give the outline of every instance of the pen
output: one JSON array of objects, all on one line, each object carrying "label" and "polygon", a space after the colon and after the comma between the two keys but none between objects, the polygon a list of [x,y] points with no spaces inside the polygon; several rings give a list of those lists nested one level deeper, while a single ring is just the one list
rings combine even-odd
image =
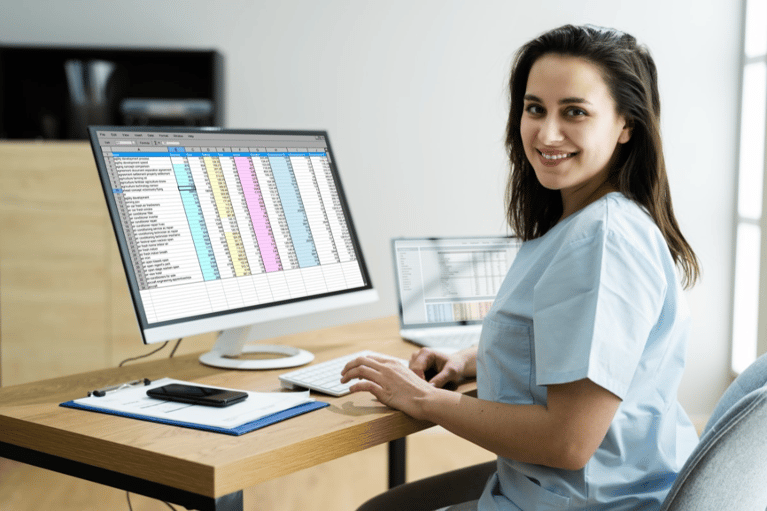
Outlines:
[{"label": "pen", "polygon": [[152,382],[149,379],[145,378],[127,382],[98,389],[88,393],[88,397],[94,396],[97,397],[103,397],[108,393],[117,391],[122,389],[141,385],[146,386]]}]

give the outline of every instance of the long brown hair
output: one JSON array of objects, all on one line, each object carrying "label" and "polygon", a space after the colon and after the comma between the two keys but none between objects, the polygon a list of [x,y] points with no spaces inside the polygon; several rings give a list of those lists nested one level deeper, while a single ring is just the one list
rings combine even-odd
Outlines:
[{"label": "long brown hair", "polygon": [[558,222],[563,212],[560,191],[547,189],[540,184],[524,151],[520,131],[524,99],[530,69],[537,59],[548,53],[581,58],[596,65],[600,70],[616,104],[617,113],[625,118],[632,128],[631,139],[621,147],[618,160],[608,179],[617,190],[646,209],[664,236],[674,261],[683,270],[683,285],[690,288],[699,278],[700,268],[694,252],[682,234],[674,215],[660,136],[660,99],[658,90],[656,66],[648,50],[632,36],[615,30],[598,27],[567,25],[547,32],[523,46],[516,54],[509,83],[510,109],[506,134],[506,145],[510,162],[510,172],[506,190],[507,220],[520,239],[529,240],[542,236]]}]

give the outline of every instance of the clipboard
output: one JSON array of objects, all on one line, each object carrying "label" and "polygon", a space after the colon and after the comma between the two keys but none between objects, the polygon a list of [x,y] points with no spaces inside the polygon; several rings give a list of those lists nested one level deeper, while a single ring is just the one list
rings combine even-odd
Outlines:
[{"label": "clipboard", "polygon": [[[223,409],[156,400],[145,395],[147,389],[172,383],[190,383],[168,378],[164,378],[147,384],[146,380],[110,387],[107,394],[98,395],[95,390],[88,397],[60,403],[62,407],[83,410],[169,425],[237,436],[257,430],[272,424],[328,406],[330,404],[307,397],[309,392],[295,393],[264,393],[248,392],[248,399],[242,402]],[[198,383],[193,385],[206,386]]]}]

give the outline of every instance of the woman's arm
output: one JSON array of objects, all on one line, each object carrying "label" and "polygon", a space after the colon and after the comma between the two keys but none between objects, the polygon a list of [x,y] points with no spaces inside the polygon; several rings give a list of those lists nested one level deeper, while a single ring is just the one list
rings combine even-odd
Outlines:
[{"label": "woman's arm", "polygon": [[376,357],[361,357],[349,363],[344,370],[342,382],[356,377],[365,380],[353,386],[352,391],[369,391],[383,403],[398,409],[416,418],[431,421],[472,442],[501,456],[525,462],[572,470],[581,469],[591,457],[602,441],[621,401],[618,397],[587,379],[564,384],[547,386],[547,405],[513,405],[477,399],[433,386],[399,363]]},{"label": "woman's arm", "polygon": [[573,470],[583,468],[601,443],[620,404],[618,397],[586,378],[575,382],[547,386],[547,405],[512,405],[482,400],[443,390],[421,401],[425,418],[439,424],[456,434],[501,456],[520,461]]}]

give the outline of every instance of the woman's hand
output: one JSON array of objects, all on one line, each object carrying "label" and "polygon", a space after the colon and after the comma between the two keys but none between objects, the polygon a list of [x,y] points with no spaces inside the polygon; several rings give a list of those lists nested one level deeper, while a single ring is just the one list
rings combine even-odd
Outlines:
[{"label": "woman's hand", "polygon": [[442,388],[449,384],[457,384],[467,379],[476,377],[476,357],[477,349],[476,347],[448,355],[428,348],[423,348],[411,356],[410,369],[417,375],[436,387]]},{"label": "woman's hand", "polygon": [[348,363],[342,371],[341,383],[345,383],[355,378],[363,380],[349,388],[351,392],[367,391],[373,394],[381,403],[400,410],[417,419],[425,419],[423,408],[423,404],[437,389],[404,365],[399,361],[384,357],[374,356],[366,356],[356,358]]}]

